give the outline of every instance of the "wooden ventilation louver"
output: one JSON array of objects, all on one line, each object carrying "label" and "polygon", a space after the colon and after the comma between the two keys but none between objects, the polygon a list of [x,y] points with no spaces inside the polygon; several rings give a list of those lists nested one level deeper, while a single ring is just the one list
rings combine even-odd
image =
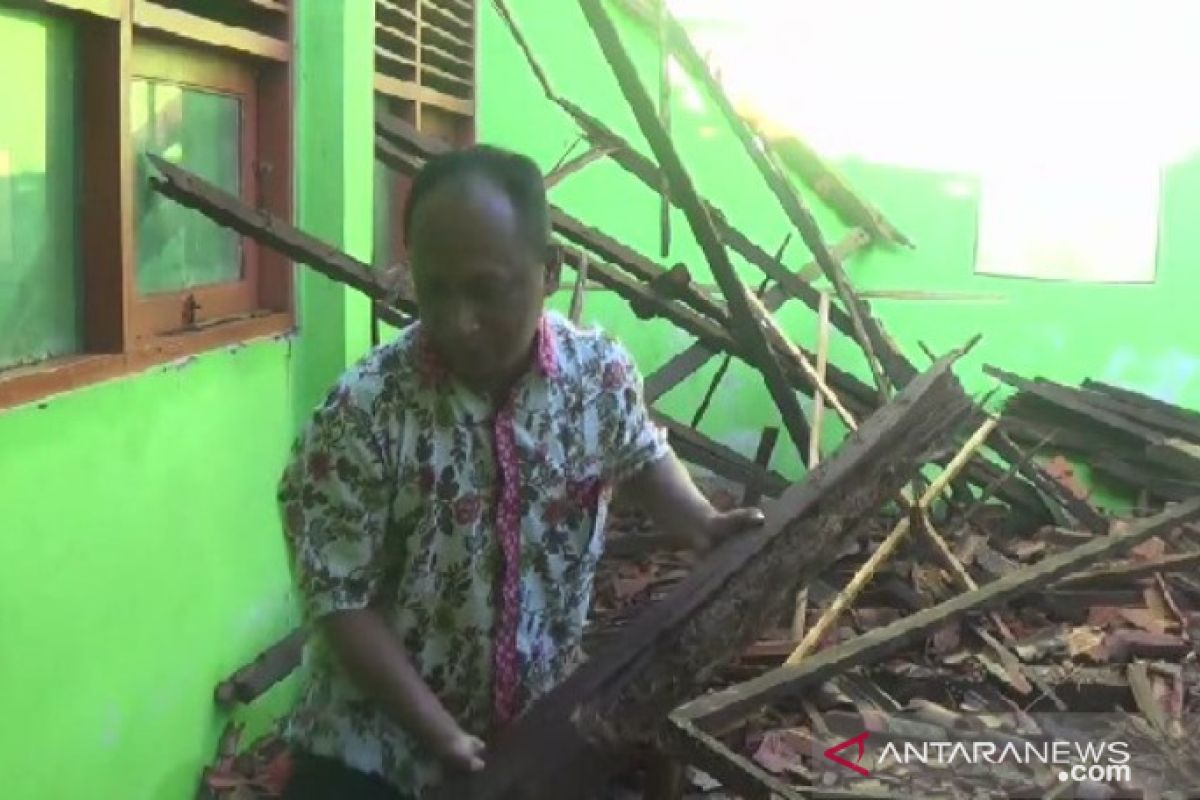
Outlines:
[{"label": "wooden ventilation louver", "polygon": [[475,51],[476,17],[474,0],[376,0],[376,88],[383,94],[461,116],[473,116],[475,93]]},{"label": "wooden ventilation louver", "polygon": [[287,61],[290,53],[290,30],[289,13],[292,0],[178,0],[133,0],[133,21],[135,26],[209,44],[275,61]]}]

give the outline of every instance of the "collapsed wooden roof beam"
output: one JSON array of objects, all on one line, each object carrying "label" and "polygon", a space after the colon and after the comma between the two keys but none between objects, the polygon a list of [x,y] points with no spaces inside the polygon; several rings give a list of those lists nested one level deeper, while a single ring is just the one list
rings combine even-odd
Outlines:
[{"label": "collapsed wooden roof beam", "polygon": [[793,184],[787,179],[772,152],[760,143],[746,119],[738,113],[704,59],[696,50],[685,30],[668,13],[666,25],[672,48],[687,70],[696,75],[717,104],[743,147],[826,276],[834,286],[840,300],[850,314],[854,327],[855,338],[866,354],[882,397],[887,392],[889,384],[903,386],[915,373],[915,368],[905,359],[872,316],[868,305],[854,292],[844,271],[827,247],[817,223]]},{"label": "collapsed wooden roof beam", "polygon": [[615,28],[598,0],[581,0],[581,7],[602,48],[641,129],[666,176],[672,198],[679,204],[725,298],[733,331],[759,368],[791,439],[801,455],[808,451],[810,431],[795,394],[788,382],[769,342],[755,320],[747,298],[748,291],[739,278],[726,250],[654,106]]},{"label": "collapsed wooden roof beam", "polygon": [[416,316],[416,305],[411,298],[404,297],[398,286],[389,283],[383,273],[272,215],[268,212],[251,207],[239,198],[213,185],[184,169],[151,154],[147,157],[163,177],[151,177],[153,188],[181,205],[198,211],[218,223],[267,246],[299,263],[305,263],[327,277],[352,287],[376,301],[381,319],[399,328],[411,322],[405,315]]},{"label": "collapsed wooden roof beam", "polygon": [[508,800],[517,789],[536,784],[561,800],[576,797],[575,767],[592,760],[596,745],[652,733],[661,727],[672,707],[698,693],[714,670],[737,656],[780,611],[792,606],[796,582],[805,583],[818,575],[882,504],[892,498],[920,467],[923,454],[948,439],[971,405],[950,370],[958,354],[938,362],[871,418],[804,482],[792,485],[778,501],[766,504],[766,526],[731,540],[704,560],[665,599],[647,608],[617,638],[527,711],[511,731],[490,745],[487,769],[448,783],[432,800]]},{"label": "collapsed wooden roof beam", "polygon": [[753,680],[696,700],[678,709],[676,716],[706,728],[724,727],[781,695],[802,691],[856,666],[880,661],[950,621],[968,614],[993,609],[1015,598],[1038,591],[1097,562],[1114,557],[1155,536],[1165,535],[1200,516],[1200,498],[1194,498],[1152,517],[1140,521],[1122,532],[1102,536],[1009,573],[988,584],[855,638],[846,643],[817,653],[798,665],[780,668]]},{"label": "collapsed wooden roof beam", "polygon": [[[396,327],[404,327],[415,318],[417,310],[414,300],[405,295],[401,286],[388,283],[380,272],[265,212],[252,208],[243,201],[184,169],[151,156],[162,177],[152,178],[153,188],[184,206],[196,210],[214,221],[262,244],[277,250],[296,262],[308,264],[326,276],[361,292],[373,300],[382,320]],[[755,484],[772,496],[780,494],[788,484],[782,476],[761,468],[749,459],[704,435],[660,414],[655,414],[656,421],[667,429],[672,445],[683,459],[740,484]],[[647,303],[660,301],[649,290],[606,265],[596,264],[599,273],[610,280],[610,285],[623,286],[635,293],[642,292]],[[714,325],[709,332],[725,336],[720,346],[734,347],[734,341]],[[412,158],[396,148],[391,148],[391,157],[401,159]]]}]

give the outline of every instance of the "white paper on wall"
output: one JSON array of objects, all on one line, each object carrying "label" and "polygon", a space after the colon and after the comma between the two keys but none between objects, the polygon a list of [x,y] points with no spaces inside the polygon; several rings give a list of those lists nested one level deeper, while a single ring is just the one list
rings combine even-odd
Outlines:
[{"label": "white paper on wall", "polygon": [[989,275],[1096,282],[1151,282],[1155,280],[1162,173],[1152,165],[1108,165],[1100,169],[1094,160],[1077,165],[1035,164],[983,177],[980,189],[976,272]]}]

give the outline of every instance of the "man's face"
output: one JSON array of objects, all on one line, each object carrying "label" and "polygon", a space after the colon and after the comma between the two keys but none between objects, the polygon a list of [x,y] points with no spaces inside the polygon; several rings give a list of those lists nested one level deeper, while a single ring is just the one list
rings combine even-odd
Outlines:
[{"label": "man's face", "polygon": [[548,278],[544,254],[535,252],[507,195],[485,178],[471,176],[451,179],[437,186],[423,198],[412,220],[409,248],[421,322],[439,355],[456,377],[473,390],[488,393],[503,389],[526,367],[543,305]]}]

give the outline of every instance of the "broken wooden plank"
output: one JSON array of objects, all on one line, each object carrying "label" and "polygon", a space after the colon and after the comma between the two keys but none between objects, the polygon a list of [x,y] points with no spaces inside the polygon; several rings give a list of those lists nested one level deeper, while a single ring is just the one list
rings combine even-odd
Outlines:
[{"label": "broken wooden plank", "polygon": [[[732,539],[702,562],[667,598],[643,612],[608,649],[597,654],[527,712],[510,731],[491,746],[486,770],[454,780],[433,797],[493,800],[504,797],[529,776],[552,770],[567,770],[588,751],[586,741],[609,742],[656,729],[673,706],[693,695],[714,671],[744,649],[775,614],[791,604],[793,587],[814,577],[880,504],[896,493],[918,467],[919,454],[950,435],[952,423],[970,405],[950,370],[956,355],[939,362],[869,420],[820,468],[765,508],[766,526]],[[571,720],[588,732],[585,740]]]},{"label": "broken wooden plank", "polygon": [[[883,543],[878,546],[849,582],[827,608],[785,662],[789,665],[797,664],[814,652],[822,640],[847,608],[851,607],[862,590],[892,555],[899,549],[912,525],[912,515],[906,515],[892,530]],[[922,510],[937,497],[964,467],[998,424],[998,418],[989,418],[967,441],[944,470],[913,506],[912,510],[919,516]]]},{"label": "broken wooden plank", "polygon": [[[556,104],[575,120],[594,146],[610,148],[612,158],[646,186],[679,207],[677,199],[670,194],[667,177],[653,161],[640,154],[631,144],[599,119],[554,91],[541,65],[504,0],[494,0],[494,5],[540,83],[547,98]],[[728,223],[726,217],[709,202],[702,199],[701,203],[716,225],[720,238],[741,256],[781,283],[785,290],[817,311],[818,293],[805,282],[820,274],[820,267],[814,264],[794,276],[781,264]],[[833,309],[833,324],[849,336],[854,336],[853,321],[842,309]],[[870,239],[869,234],[859,229],[866,245]]]},{"label": "broken wooden plank", "polygon": [[800,453],[806,453],[808,446],[809,430],[795,393],[789,384],[764,333],[755,322],[747,297],[748,293],[733,265],[669,136],[654,112],[653,102],[642,84],[636,68],[602,4],[597,0],[579,0],[584,14],[599,43],[643,134],[647,140],[667,179],[671,196],[680,205],[701,250],[724,295],[733,331],[760,370],[791,439]]},{"label": "broken wooden plank", "polygon": [[779,473],[761,468],[756,463],[730,448],[715,441],[698,431],[674,420],[659,412],[651,411],[652,420],[667,431],[671,447],[681,459],[710,471],[732,482],[744,485],[752,484],[760,487],[763,492],[774,497],[784,493],[789,482]]},{"label": "broken wooden plank", "polygon": [[1014,598],[1037,591],[1091,563],[1115,556],[1154,536],[1166,534],[1185,523],[1200,518],[1200,497],[1133,524],[1123,532],[1097,537],[1092,541],[1013,572],[981,587],[978,591],[960,595],[891,624],[862,635],[842,645],[817,653],[798,665],[780,668],[759,678],[698,699],[678,709],[674,716],[692,721],[706,729],[722,727],[783,694],[797,692],[815,685],[848,669],[884,658],[928,634],[949,620],[996,607]]},{"label": "broken wooden plank", "polygon": [[[823,159],[806,142],[793,132],[776,134],[767,132],[766,137],[768,143],[775,151],[781,163],[800,177],[846,224],[862,228],[870,232],[873,238],[910,248],[914,246],[913,242],[893,226],[877,208],[868,202],[852,188],[847,180]],[[763,125],[757,125],[758,129],[763,130]]]},{"label": "broken wooden plank", "polygon": [[1200,436],[1200,412],[1168,403],[1146,394],[1088,379],[1083,382],[1083,388],[1117,399],[1134,412],[1136,417],[1155,427],[1162,427],[1166,430],[1172,430],[1189,438]]},{"label": "broken wooden plank", "polygon": [[[828,364],[830,295],[826,292],[822,292],[818,315],[818,338],[816,368],[817,374],[816,380],[818,384],[825,384]],[[813,409],[811,422],[812,434],[808,456],[808,468],[814,468],[820,462],[825,400],[824,394],[815,393],[813,397]]]},{"label": "broken wooden plank", "polygon": [[1191,552],[1164,556],[1150,561],[1129,563],[1098,570],[1094,570],[1070,576],[1059,582],[1057,586],[1065,588],[1100,585],[1127,584],[1131,581],[1152,576],[1160,573],[1167,574],[1191,569],[1200,563],[1200,552]]},{"label": "broken wooden plank", "polygon": [[588,166],[607,157],[612,149],[601,146],[592,146],[582,154],[557,167],[545,176],[544,183],[547,190],[551,189],[572,175],[581,171]]},{"label": "broken wooden plank", "polygon": [[758,137],[752,132],[748,123],[736,110],[704,59],[697,51],[683,27],[671,17],[667,24],[673,48],[684,67],[697,77],[715,102],[763,179],[796,229],[826,277],[833,285],[839,298],[851,317],[856,340],[866,355],[881,394],[881,399],[885,399],[890,384],[901,386],[915,374],[915,368],[897,350],[871,315],[868,305],[855,294],[844,271],[827,247],[815,219],[768,150],[760,145]]},{"label": "broken wooden plank", "polygon": [[299,628],[275,644],[251,662],[220,683],[215,689],[215,701],[223,708],[228,709],[240,704],[251,703],[293,672],[300,666],[304,647],[310,632],[305,628]]},{"label": "broken wooden plank", "polygon": [[[649,283],[671,274],[647,258],[596,228],[590,226],[555,206],[551,211],[552,231],[578,246],[585,248],[605,262],[619,267],[640,281]],[[729,325],[729,312],[706,291],[700,288],[686,273],[686,268],[671,285],[672,298],[680,300],[694,310],[723,325]]]},{"label": "broken wooden plank", "polygon": [[220,224],[266,245],[297,262],[304,263],[332,279],[345,284],[386,306],[392,306],[407,315],[416,315],[415,300],[402,296],[398,286],[388,286],[380,272],[263,210],[253,208],[240,199],[188,171],[150,153],[147,158],[163,177],[151,177],[151,184],[155,190],[184,206],[198,211]]},{"label": "broken wooden plank", "polygon": [[[680,353],[658,371],[646,379],[646,400],[652,403],[700,369],[716,354],[701,343],[697,343]],[[860,232],[851,232],[834,248],[840,258],[846,258],[863,248],[868,239]],[[789,295],[778,284],[767,289],[762,298],[763,305],[770,311],[776,311],[789,299]],[[860,383],[850,397],[859,399],[860,404],[856,411],[859,416],[863,416],[863,403],[874,403],[869,387]],[[846,395],[844,381],[840,391]]]},{"label": "broken wooden plank", "polygon": [[[768,426],[763,429],[758,445],[754,462],[766,472],[778,438],[779,431],[777,427]],[[753,507],[758,505],[762,496],[762,487],[755,483],[747,483],[745,487],[741,503],[741,507]]]},{"label": "broken wooden plank", "polygon": [[1084,499],[1076,497],[1058,481],[1051,476],[1033,458],[1028,458],[1014,442],[1008,437],[1002,427],[989,442],[989,447],[1010,463],[1017,466],[1019,472],[1047,496],[1056,501],[1079,523],[1096,533],[1106,533],[1109,526],[1109,520]]},{"label": "broken wooden plank", "polygon": [[1044,380],[1033,381],[1022,378],[1014,374],[992,366],[984,366],[985,373],[1000,380],[1009,385],[1097,423],[1114,433],[1121,434],[1148,445],[1161,443],[1165,438],[1162,434],[1149,427],[1130,420],[1118,414],[1090,405],[1073,390],[1067,387]]}]

